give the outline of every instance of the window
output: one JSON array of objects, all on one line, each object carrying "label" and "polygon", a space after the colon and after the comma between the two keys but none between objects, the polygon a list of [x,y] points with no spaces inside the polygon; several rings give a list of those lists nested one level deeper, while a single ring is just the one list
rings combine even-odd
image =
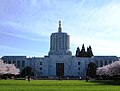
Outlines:
[{"label": "window", "polygon": [[80,67],[78,67],[78,70],[80,70]]},{"label": "window", "polygon": [[25,61],[22,61],[22,67],[26,66],[25,65]]},{"label": "window", "polygon": [[14,64],[17,62],[13,61],[13,65]]},{"label": "window", "polygon": [[107,61],[105,61],[105,65],[107,65]]},{"label": "window", "polygon": [[8,64],[11,64],[11,61],[9,59]]},{"label": "window", "polygon": [[98,68],[98,60],[96,60],[95,63]]},{"label": "window", "polygon": [[100,67],[104,66],[103,65],[103,61],[100,61]]},{"label": "window", "polygon": [[20,67],[20,61],[17,61],[17,67]]},{"label": "window", "polygon": [[40,70],[42,70],[42,67],[40,67]]},{"label": "window", "polygon": [[16,67],[16,63],[14,59],[13,63]]},{"label": "window", "polygon": [[80,72],[78,72],[78,75],[80,75]]},{"label": "window", "polygon": [[113,63],[111,62],[113,61],[109,60],[109,64]]},{"label": "window", "polygon": [[42,62],[40,62],[40,65],[42,65]]},{"label": "window", "polygon": [[78,62],[78,65],[80,65],[80,62]]}]

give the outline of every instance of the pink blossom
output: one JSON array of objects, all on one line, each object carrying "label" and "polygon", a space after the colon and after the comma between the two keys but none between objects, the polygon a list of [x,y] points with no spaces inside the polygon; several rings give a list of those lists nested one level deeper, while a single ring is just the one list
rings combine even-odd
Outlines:
[{"label": "pink blossom", "polygon": [[3,61],[4,60],[0,59],[0,73],[1,75],[6,74],[12,74],[16,75],[21,74],[19,72],[21,71],[17,68],[16,68],[14,64],[9,64],[3,63]]},{"label": "pink blossom", "polygon": [[111,76],[116,75],[120,75],[120,59],[119,61],[115,61],[114,63],[101,67],[97,68],[97,75],[107,75]]}]

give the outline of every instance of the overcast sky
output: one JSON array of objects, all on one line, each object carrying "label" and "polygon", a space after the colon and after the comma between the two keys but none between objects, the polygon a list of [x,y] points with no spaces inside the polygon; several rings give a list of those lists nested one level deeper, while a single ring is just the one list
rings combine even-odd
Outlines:
[{"label": "overcast sky", "polygon": [[61,20],[62,22],[62,26],[63,32],[67,32],[70,36],[70,49],[72,52],[74,56],[75,54],[76,49],[79,45],[80,49],[81,49],[82,44],[84,43],[86,47],[90,45],[92,46],[92,48],[94,55],[113,55],[120,56],[120,0],[0,0],[0,56],[9,55],[25,55],[29,57],[30,56],[43,56],[48,54],[49,50],[50,41],[49,41],[51,33],[59,31],[58,30],[58,21]]}]

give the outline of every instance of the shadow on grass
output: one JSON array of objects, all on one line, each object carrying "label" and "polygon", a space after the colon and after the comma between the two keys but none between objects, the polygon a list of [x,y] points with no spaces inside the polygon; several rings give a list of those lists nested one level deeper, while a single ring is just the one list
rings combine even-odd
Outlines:
[{"label": "shadow on grass", "polygon": [[93,80],[89,82],[100,84],[103,85],[120,85],[120,80]]}]

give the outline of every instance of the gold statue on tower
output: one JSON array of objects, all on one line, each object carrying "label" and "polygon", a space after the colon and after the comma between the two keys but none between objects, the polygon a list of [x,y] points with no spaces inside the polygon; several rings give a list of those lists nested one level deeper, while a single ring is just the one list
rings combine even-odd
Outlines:
[{"label": "gold statue on tower", "polygon": [[61,21],[59,21],[58,33],[59,32],[63,31],[62,30],[61,25]]}]

